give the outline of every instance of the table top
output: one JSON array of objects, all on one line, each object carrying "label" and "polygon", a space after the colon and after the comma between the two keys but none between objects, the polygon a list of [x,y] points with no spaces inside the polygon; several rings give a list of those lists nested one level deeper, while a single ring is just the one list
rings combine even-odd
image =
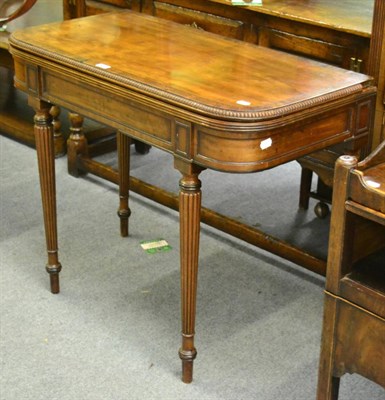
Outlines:
[{"label": "table top", "polygon": [[30,104],[39,104],[36,99],[59,105],[112,127],[134,138],[168,151],[185,162],[228,172],[253,172],[275,166],[359,135],[364,139],[370,130],[375,90],[372,79],[368,76],[267,48],[223,37],[159,18],[128,11],[122,11],[29,28],[12,34],[10,38],[10,51],[15,60],[15,86],[31,95]]},{"label": "table top", "polygon": [[205,115],[232,120],[260,120],[278,117],[333,100],[348,93],[357,93],[372,82],[367,76],[274,50],[199,31],[183,25],[130,11],[118,12],[39,26],[16,32],[11,37],[12,47],[92,75],[96,75],[119,85]]},{"label": "table top", "polygon": [[[262,6],[241,6],[257,12],[291,20],[303,22],[308,24],[326,27],[330,27],[335,30],[352,33],[361,36],[367,37],[371,36],[374,0],[306,0],[263,0]],[[231,0],[209,0],[213,2],[224,4],[231,4]]]}]

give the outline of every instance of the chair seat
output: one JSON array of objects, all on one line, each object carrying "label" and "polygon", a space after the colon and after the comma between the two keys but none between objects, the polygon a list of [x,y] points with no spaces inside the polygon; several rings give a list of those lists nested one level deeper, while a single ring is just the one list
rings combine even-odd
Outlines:
[{"label": "chair seat", "polygon": [[356,170],[352,173],[349,198],[353,201],[363,206],[369,207],[374,210],[385,214],[385,163],[381,164],[368,168],[362,171]]}]

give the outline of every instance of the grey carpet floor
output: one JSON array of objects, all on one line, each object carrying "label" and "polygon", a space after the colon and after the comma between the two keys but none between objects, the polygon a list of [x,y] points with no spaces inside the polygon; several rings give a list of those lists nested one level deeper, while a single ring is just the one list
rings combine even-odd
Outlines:
[{"label": "grey carpet floor", "polygon": [[[321,326],[324,279],[293,264],[208,227],[202,225],[196,332],[197,357],[194,368],[194,382],[187,386],[180,381],[180,361],[177,354],[180,341],[178,218],[177,213],[132,193],[131,200],[130,238],[120,238],[116,213],[118,199],[116,186],[91,176],[76,179],[66,174],[66,158],[57,159],[58,214],[60,258],[63,266],[60,295],[49,293],[39,187],[34,150],[0,136],[1,201],[0,261],[1,265],[1,366],[0,399],[5,400],[134,400],[138,399],[177,400],[306,400],[315,398]],[[326,255],[328,220],[319,221],[311,211],[297,211],[299,168],[295,162],[266,172],[248,176],[223,174],[206,171],[202,174],[204,205],[252,224],[321,255]],[[176,191],[178,174],[173,171],[170,157],[155,150],[145,157],[132,154],[132,175]],[[340,400],[383,400],[385,396],[382,388],[356,375],[348,375],[342,379]],[[161,237],[172,245],[171,251],[149,255],[141,249],[139,242]]]}]

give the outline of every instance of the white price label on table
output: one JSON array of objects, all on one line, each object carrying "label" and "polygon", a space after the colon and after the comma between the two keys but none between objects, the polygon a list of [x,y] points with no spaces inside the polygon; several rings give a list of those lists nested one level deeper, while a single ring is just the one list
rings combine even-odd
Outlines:
[{"label": "white price label on table", "polygon": [[260,6],[263,5],[262,2],[262,0],[231,0],[231,4],[233,5],[246,6],[252,6],[256,5]]}]

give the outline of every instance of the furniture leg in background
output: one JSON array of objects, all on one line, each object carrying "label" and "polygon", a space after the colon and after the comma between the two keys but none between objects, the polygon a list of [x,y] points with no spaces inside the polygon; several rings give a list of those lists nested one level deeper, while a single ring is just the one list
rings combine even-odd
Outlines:
[{"label": "furniture leg in background", "polygon": [[119,183],[119,204],[118,215],[120,219],[120,230],[121,236],[125,237],[129,235],[129,218],[131,214],[131,211],[129,207],[129,186],[130,164],[130,148],[131,140],[128,136],[123,133],[118,131],[117,136],[118,169]]}]

